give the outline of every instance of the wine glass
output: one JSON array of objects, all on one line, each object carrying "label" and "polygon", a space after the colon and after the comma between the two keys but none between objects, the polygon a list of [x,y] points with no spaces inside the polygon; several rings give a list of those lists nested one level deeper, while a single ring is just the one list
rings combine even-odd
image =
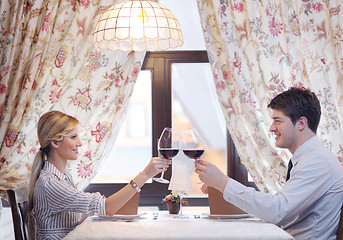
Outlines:
[{"label": "wine glass", "polygon": [[178,216],[175,216],[175,218],[182,219],[187,219],[188,217],[183,215],[182,207],[183,197],[184,195],[185,197],[185,191],[183,190],[176,190],[177,193],[178,191],[179,196],[180,206],[180,210]]},{"label": "wine glass", "polygon": [[[167,159],[171,159],[178,154],[180,147],[180,135],[179,131],[176,130],[171,128],[165,127],[159,139],[158,144],[158,150],[161,156],[162,156]],[[164,170],[159,178],[153,178],[153,180],[162,183],[166,184],[170,182],[169,181],[163,178],[164,174]]]},{"label": "wine glass", "polygon": [[182,148],[185,155],[190,158],[193,159],[197,160],[203,155],[204,151],[204,145],[197,132],[195,129],[190,129],[192,130],[184,131],[182,134]]},{"label": "wine glass", "polygon": [[[182,148],[185,155],[189,158],[197,160],[202,156],[205,150],[204,149],[204,145],[196,130],[193,127],[193,129],[186,131],[185,130],[182,134]],[[198,184],[202,184],[201,180]]]}]

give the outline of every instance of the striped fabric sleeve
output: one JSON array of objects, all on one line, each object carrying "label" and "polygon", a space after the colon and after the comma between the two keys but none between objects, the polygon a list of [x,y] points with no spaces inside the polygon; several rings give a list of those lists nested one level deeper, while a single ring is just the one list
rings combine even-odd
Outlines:
[{"label": "striped fabric sleeve", "polygon": [[105,197],[98,193],[88,193],[78,190],[66,182],[62,181],[58,179],[54,179],[50,178],[45,184],[46,196],[48,199],[51,211],[56,213],[66,211],[85,213],[90,216],[93,215],[106,215],[105,210]]}]

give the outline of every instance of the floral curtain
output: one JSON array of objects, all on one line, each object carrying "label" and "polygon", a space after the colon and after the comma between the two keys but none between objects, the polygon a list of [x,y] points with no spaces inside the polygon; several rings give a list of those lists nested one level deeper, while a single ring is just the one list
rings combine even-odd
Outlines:
[{"label": "floral curtain", "polygon": [[320,138],[324,144],[336,154],[341,162],[343,158],[343,134],[341,125],[343,117],[343,85],[343,15],[341,9],[343,3],[339,0],[322,1],[318,0],[288,1],[280,0],[272,1],[262,0],[258,1],[248,0],[197,0],[203,30],[209,58],[213,73],[218,97],[225,115],[228,129],[232,137],[242,162],[246,167],[261,191],[274,193],[280,189],[285,180],[286,167],[291,154],[286,150],[275,148],[274,136],[269,131],[271,120],[271,113],[267,106],[271,99],[276,95],[292,86],[309,88],[318,95],[322,108],[322,116],[318,132]]},{"label": "floral curtain", "polygon": [[60,110],[79,119],[82,131],[81,136],[83,143],[79,160],[69,164],[76,184],[80,189],[84,188],[95,175],[101,161],[106,155],[106,148],[113,143],[124,114],[145,54],[103,51],[92,47],[92,33],[99,17],[102,12],[115,2],[109,1],[89,0],[8,0],[0,3],[0,42],[1,46],[0,57],[0,120],[0,190],[16,189],[27,185],[32,162],[40,146],[36,134],[36,124],[43,113],[52,109]]}]

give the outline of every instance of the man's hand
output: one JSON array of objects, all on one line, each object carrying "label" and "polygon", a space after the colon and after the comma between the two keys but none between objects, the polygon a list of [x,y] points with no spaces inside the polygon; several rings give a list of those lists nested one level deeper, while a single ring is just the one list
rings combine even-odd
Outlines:
[{"label": "man's hand", "polygon": [[217,189],[222,192],[223,192],[227,183],[229,179],[229,177],[224,174],[214,165],[206,161],[201,160],[197,160],[195,163],[195,172],[199,175],[199,179],[206,185],[207,185],[205,188],[204,184],[201,189],[204,193],[207,192],[207,186],[211,186]]}]

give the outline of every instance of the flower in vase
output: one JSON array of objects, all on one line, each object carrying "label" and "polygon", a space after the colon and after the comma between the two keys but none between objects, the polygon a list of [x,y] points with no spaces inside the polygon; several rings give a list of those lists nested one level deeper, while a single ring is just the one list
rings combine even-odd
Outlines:
[{"label": "flower in vase", "polygon": [[[177,191],[172,191],[171,193],[165,196],[162,200],[162,201],[167,203],[169,204],[176,203],[174,204],[179,204],[180,202],[180,197],[179,193],[175,192]],[[182,199],[182,206],[187,205],[187,206],[189,205],[187,199]]]}]

